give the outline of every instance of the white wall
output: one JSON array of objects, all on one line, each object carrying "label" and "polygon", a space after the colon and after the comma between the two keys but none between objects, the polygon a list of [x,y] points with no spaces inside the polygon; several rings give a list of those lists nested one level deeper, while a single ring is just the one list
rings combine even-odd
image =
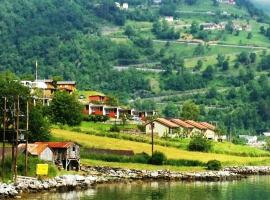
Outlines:
[{"label": "white wall", "polygon": [[42,160],[49,161],[53,161],[53,153],[49,147],[47,147],[39,156],[40,159]]}]

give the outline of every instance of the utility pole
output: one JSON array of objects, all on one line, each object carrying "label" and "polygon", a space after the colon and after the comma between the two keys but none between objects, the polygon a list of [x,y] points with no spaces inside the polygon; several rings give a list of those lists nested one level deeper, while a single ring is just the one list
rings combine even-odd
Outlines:
[{"label": "utility pole", "polygon": [[16,124],[15,116],[16,110],[16,106],[15,99],[14,97],[13,108],[12,116],[13,120],[13,125],[12,140],[12,177],[14,176],[15,172],[15,152],[14,154],[15,149],[14,144],[15,144],[15,140]]},{"label": "utility pole", "polygon": [[3,138],[1,139],[3,139],[2,143],[3,141],[2,145],[3,143],[2,150],[2,179],[4,182],[5,170],[5,148],[6,132],[6,114],[7,108],[6,110],[7,106],[7,99],[8,98],[4,97],[4,110],[3,114],[4,112],[3,121]]},{"label": "utility pole", "polygon": [[35,68],[35,78],[37,82],[38,77],[38,73],[37,69],[38,67],[38,63],[36,59]]},{"label": "utility pole", "polygon": [[18,145],[19,129],[19,122],[20,106],[20,99],[19,101],[20,96],[18,94],[17,98],[17,102],[16,117],[16,141],[15,146],[16,144],[15,149],[15,167],[14,182],[17,182],[17,171],[18,165],[17,167],[18,153]]},{"label": "utility pole", "polygon": [[27,176],[28,172],[28,138],[29,122],[29,101],[27,100],[26,120],[26,128],[25,137],[26,141],[25,148],[25,176]]},{"label": "utility pole", "polygon": [[154,130],[153,132],[154,128],[154,122],[155,121],[151,120],[151,149],[152,155],[153,157],[154,147]]}]

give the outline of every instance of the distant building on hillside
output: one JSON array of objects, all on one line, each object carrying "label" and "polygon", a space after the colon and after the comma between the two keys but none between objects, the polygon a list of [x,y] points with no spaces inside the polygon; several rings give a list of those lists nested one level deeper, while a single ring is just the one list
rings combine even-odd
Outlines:
[{"label": "distant building on hillside", "polygon": [[161,4],[162,2],[162,0],[153,0],[153,3],[156,4]]},{"label": "distant building on hillside", "polygon": [[74,81],[57,81],[57,89],[61,91],[65,91],[69,93],[70,94],[72,94],[76,89],[76,82]]},{"label": "distant building on hillside", "polygon": [[28,87],[30,90],[30,92],[33,97],[34,105],[38,102],[42,102],[43,105],[49,105],[50,101],[52,100],[53,96],[56,91],[65,91],[71,94],[75,91],[76,91],[76,82],[74,81],[62,81],[54,82],[53,80],[49,79],[45,79],[43,80],[38,80],[32,81],[24,80],[20,82],[23,86]]},{"label": "distant building on hillside", "polygon": [[129,6],[128,3],[123,3],[122,8],[124,10],[128,10]]},{"label": "distant building on hillside", "polygon": [[217,0],[217,2],[225,4],[234,5],[236,4],[235,0]]},{"label": "distant building on hillside", "polygon": [[172,16],[167,16],[163,19],[166,21],[170,23],[172,23],[174,21],[174,17]]}]

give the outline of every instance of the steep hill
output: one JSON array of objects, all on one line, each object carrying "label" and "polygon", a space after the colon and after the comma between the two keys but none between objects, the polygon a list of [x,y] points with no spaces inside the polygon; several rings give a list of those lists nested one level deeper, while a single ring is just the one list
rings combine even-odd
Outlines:
[{"label": "steep hill", "polygon": [[[130,99],[135,100],[134,106],[140,109],[157,109],[168,117],[179,117],[183,102],[192,99],[201,109],[200,119],[218,122],[224,131],[237,133],[258,133],[270,129],[270,118],[268,110],[270,110],[269,81],[268,77],[270,66],[268,53],[270,45],[270,37],[269,18],[260,10],[247,0],[236,0],[236,4],[219,3],[215,0],[163,0],[161,4],[157,4],[149,0],[120,0],[120,9],[113,0],[45,0],[41,1],[35,0],[14,1],[2,0],[0,4],[1,11],[0,34],[0,71],[9,70],[24,78],[33,77],[35,61],[38,61],[39,78],[51,78],[55,76],[68,80],[77,80],[79,89],[94,90],[112,94],[120,98],[121,103],[127,103]],[[171,95],[155,103],[150,99],[162,99],[158,97]],[[121,7],[123,2],[129,3],[128,10]],[[148,98],[141,101],[137,98]]]}]

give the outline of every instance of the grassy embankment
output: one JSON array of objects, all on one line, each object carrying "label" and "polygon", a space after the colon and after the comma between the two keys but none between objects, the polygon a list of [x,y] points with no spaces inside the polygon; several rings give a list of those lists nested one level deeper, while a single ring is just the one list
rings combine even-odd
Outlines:
[{"label": "grassy embankment", "polygon": [[[60,129],[70,130],[68,131],[87,133],[85,134],[91,135],[113,138],[132,141],[149,144],[151,143],[151,139],[149,136],[141,134],[113,133],[109,131],[111,126],[113,125],[101,123],[86,122],[82,122],[80,126],[76,127],[71,127],[65,126]],[[270,152],[265,151],[260,149],[249,147],[250,146],[237,145],[227,142],[217,143],[219,142],[213,142],[213,148],[210,153],[226,154],[231,155],[241,156],[258,157],[270,156]],[[156,145],[167,147],[172,147],[183,150],[187,150],[190,139],[168,139],[156,137],[154,141]],[[133,130],[138,127],[135,125],[130,124],[122,126],[120,125],[119,127],[124,130]],[[54,128],[59,129],[57,126]],[[67,139],[69,138],[64,138]]]},{"label": "grassy embankment", "polygon": [[[220,143],[220,149],[229,150],[233,153],[238,152],[244,152],[248,155],[248,151],[252,156],[239,156],[217,153],[213,153],[191,152],[184,149],[173,147],[167,147],[159,145],[155,145],[155,150],[161,151],[166,155],[168,159],[173,159],[194,160],[199,161],[205,163],[210,160],[215,159],[220,160],[224,166],[245,165],[266,165],[270,163],[269,153],[262,150],[255,149],[250,147],[235,145],[227,143],[222,144]],[[140,153],[144,152],[150,154],[151,152],[151,145],[147,143],[131,141],[122,139],[104,137],[66,130],[56,129],[52,130],[54,137],[60,140],[70,140],[74,141],[87,148],[96,147],[94,148],[117,149],[128,150],[132,150],[136,153]],[[170,169],[180,171],[192,171],[203,170],[203,167],[192,167],[160,166],[156,166],[144,164],[130,163],[125,163],[107,162],[88,159],[82,159],[82,164],[99,165],[117,167],[122,167],[140,169]],[[218,149],[218,144],[214,144],[214,149]]]}]

